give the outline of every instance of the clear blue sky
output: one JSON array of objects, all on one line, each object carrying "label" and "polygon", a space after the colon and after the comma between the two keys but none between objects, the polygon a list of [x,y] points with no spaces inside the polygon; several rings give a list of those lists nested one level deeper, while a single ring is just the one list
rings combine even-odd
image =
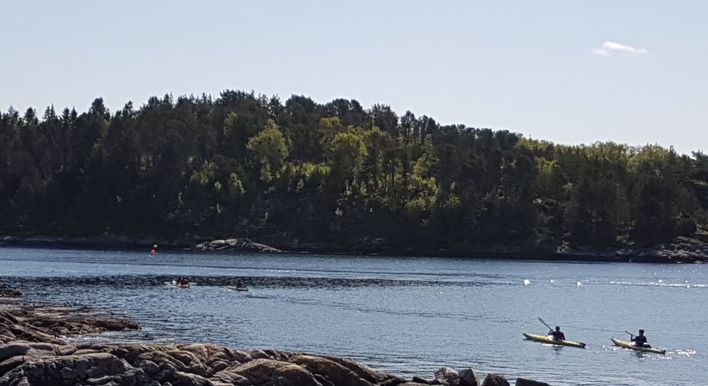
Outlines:
[{"label": "clear blue sky", "polygon": [[152,95],[216,94],[225,89],[239,89],[287,98],[298,93],[323,103],[338,97],[358,99],[365,107],[377,103],[389,104],[399,115],[408,110],[436,118],[439,122],[517,131],[531,137],[572,144],[609,140],[636,145],[651,143],[675,147],[679,152],[708,151],[708,1],[542,1],[243,1],[6,1],[0,7],[0,107],[4,112],[11,105],[17,109],[73,106],[84,112],[95,97],[102,96],[112,111],[130,100],[141,106]]}]

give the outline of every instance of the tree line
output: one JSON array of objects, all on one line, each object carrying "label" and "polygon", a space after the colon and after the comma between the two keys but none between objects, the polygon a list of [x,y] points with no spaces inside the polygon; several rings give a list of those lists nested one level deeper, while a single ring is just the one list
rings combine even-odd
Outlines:
[{"label": "tree line", "polygon": [[322,242],[345,249],[386,247],[429,253],[440,251],[459,252],[492,246],[553,249],[562,246],[599,248],[657,243],[696,232],[696,227],[708,222],[708,156],[698,152],[686,156],[659,146],[631,147],[610,142],[581,146],[566,146],[530,139],[509,131],[440,124],[430,117],[396,113],[388,106],[378,104],[366,109],[354,100],[337,99],[323,105],[303,96],[293,96],[283,103],[279,98],[228,90],[215,99],[210,96],[153,97],[137,109],[131,102],[111,114],[99,97],[84,114],[68,108],[58,113],[51,106],[40,115],[32,107],[23,114],[11,108],[0,116],[0,233],[8,235],[90,236],[107,234],[159,239],[188,240],[234,236],[250,236],[288,247]]}]

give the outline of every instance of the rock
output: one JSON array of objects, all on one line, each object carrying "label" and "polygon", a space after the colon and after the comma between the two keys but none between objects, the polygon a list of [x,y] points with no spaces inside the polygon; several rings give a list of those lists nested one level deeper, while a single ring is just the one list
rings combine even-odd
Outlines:
[{"label": "rock", "polygon": [[26,379],[31,384],[37,385],[58,383],[75,383],[89,378],[91,374],[119,375],[125,373],[130,369],[129,365],[120,359],[108,353],[98,353],[79,356],[74,355],[58,357],[50,357],[28,358],[20,365],[15,367],[0,378],[0,386],[7,379]]},{"label": "rock", "polygon": [[429,385],[432,384],[434,383],[432,382],[419,377],[415,376],[412,378],[412,382]]},{"label": "rock", "polygon": [[30,351],[31,347],[28,344],[14,343],[12,344],[8,344],[0,345],[0,362],[12,357],[17,356],[25,355],[26,353]]},{"label": "rock", "polygon": [[229,250],[268,253],[283,253],[283,251],[264,244],[258,243],[246,238],[230,238],[232,239],[220,240],[215,240],[199,243],[192,248],[193,250],[208,251],[222,251]]},{"label": "rock", "polygon": [[[247,380],[251,384],[258,385],[273,382],[277,379],[280,385],[284,385],[321,386],[315,379],[313,375],[300,366],[295,364],[268,359],[261,358],[246,363],[228,371],[241,376]],[[223,370],[220,374],[225,372]]]},{"label": "rock", "polygon": [[240,375],[231,372],[225,371],[220,371],[212,376],[211,379],[217,382],[222,382],[227,384],[236,385],[251,385],[250,381],[246,378]]},{"label": "rock", "polygon": [[319,374],[314,374],[313,376],[318,383],[323,386],[336,386],[336,385],[323,376]]},{"label": "rock", "polygon": [[225,369],[229,367],[229,365],[228,363],[221,360],[217,360],[210,365],[212,372],[218,372]]},{"label": "rock", "polygon": [[388,379],[392,378],[390,375],[374,370],[364,365],[357,363],[353,361],[341,358],[327,356],[323,358],[325,358],[333,361],[347,368],[353,372],[359,377],[372,383],[380,383]]},{"label": "rock", "polygon": [[290,362],[305,368],[311,373],[321,375],[333,383],[338,386],[371,386],[372,383],[359,377],[356,373],[344,366],[334,361],[324,358],[307,355],[298,355],[290,358]]},{"label": "rock", "polygon": [[12,340],[22,340],[28,342],[41,343],[45,346],[34,346],[33,349],[44,350],[50,348],[46,344],[60,345],[64,343],[59,337],[71,335],[90,334],[139,328],[136,323],[124,318],[97,316],[94,311],[83,309],[79,310],[65,307],[33,307],[16,304],[3,308],[0,312],[0,343],[6,343]]},{"label": "rock", "polygon": [[145,361],[141,361],[138,367],[142,369],[146,374],[151,375],[157,374],[160,370],[160,366],[158,366],[155,362],[148,360],[143,360]]},{"label": "rock", "polygon": [[515,382],[515,386],[551,386],[547,383],[541,382],[522,378],[517,378]]},{"label": "rock", "polygon": [[464,369],[459,372],[459,385],[462,386],[476,386],[478,385],[475,373],[474,372],[471,368],[467,368],[469,369]]},{"label": "rock", "polygon": [[178,371],[174,375],[172,382],[174,386],[212,386],[213,384],[212,382],[198,375]]},{"label": "rock", "polygon": [[447,367],[443,367],[435,372],[435,380],[439,382],[444,385],[455,386],[459,384],[459,375],[454,369]]},{"label": "rock", "polygon": [[484,380],[481,386],[510,386],[509,382],[502,376],[498,374],[488,374]]},{"label": "rock", "polygon": [[15,356],[10,358],[9,358],[1,362],[0,363],[0,377],[20,365],[25,361],[24,357],[20,356]]},{"label": "rock", "polygon": [[387,380],[378,384],[377,386],[397,386],[403,384],[407,382],[405,379],[398,377],[392,377],[394,378],[390,378]]}]

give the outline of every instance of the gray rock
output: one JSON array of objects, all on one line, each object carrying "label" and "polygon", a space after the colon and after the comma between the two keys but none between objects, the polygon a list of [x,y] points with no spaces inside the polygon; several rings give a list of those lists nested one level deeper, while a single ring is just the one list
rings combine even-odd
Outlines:
[{"label": "gray rock", "polygon": [[441,384],[451,386],[455,386],[459,384],[459,374],[453,369],[448,367],[444,367],[439,369],[435,372],[435,380]]},{"label": "gray rock", "polygon": [[434,383],[432,382],[416,376],[414,376],[411,381],[417,383],[429,385]]},{"label": "gray rock", "polygon": [[25,358],[21,356],[16,356],[7,359],[1,362],[0,363],[0,377],[6,373],[17,367],[25,362]]},{"label": "gray rock", "polygon": [[207,379],[195,374],[180,372],[179,371],[174,374],[173,381],[172,381],[175,386],[211,386],[214,384]]},{"label": "gray rock", "polygon": [[0,362],[12,357],[17,356],[24,355],[32,348],[26,344],[14,343],[9,344],[0,345]]},{"label": "gray rock", "polygon": [[158,366],[155,362],[148,360],[143,360],[145,361],[140,361],[140,362],[137,366],[142,369],[145,373],[149,375],[153,375],[159,372],[160,370],[160,366]]},{"label": "gray rock", "polygon": [[488,374],[484,380],[481,386],[510,386],[509,382],[501,375],[499,374]]},{"label": "gray rock", "polygon": [[302,367],[295,364],[262,358],[251,361],[241,365],[228,371],[247,379],[251,384],[258,385],[273,382],[276,378],[281,385],[288,380],[292,385],[313,386],[322,386],[316,380],[313,375]]},{"label": "gray rock", "polygon": [[77,374],[72,368],[66,367],[64,367],[60,369],[59,374],[62,379],[67,380],[71,380],[77,378]]},{"label": "gray rock", "polygon": [[402,378],[398,377],[393,377],[377,385],[378,386],[397,386],[406,383],[406,380]]},{"label": "gray rock", "polygon": [[517,378],[515,382],[515,386],[551,386],[547,383],[541,382],[522,378]]},{"label": "gray rock", "polygon": [[319,374],[338,386],[371,386],[372,383],[358,377],[356,373],[344,366],[334,361],[324,358],[306,355],[297,355],[290,358],[290,362],[298,365],[304,368],[313,374]]},{"label": "gray rock", "polygon": [[469,369],[464,369],[459,372],[459,385],[462,386],[477,386],[477,380],[476,376],[474,372],[471,368],[467,368]]}]

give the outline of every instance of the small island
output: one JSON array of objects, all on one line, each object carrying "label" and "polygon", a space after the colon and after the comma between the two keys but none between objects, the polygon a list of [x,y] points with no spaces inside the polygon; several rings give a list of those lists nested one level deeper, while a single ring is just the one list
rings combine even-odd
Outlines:
[{"label": "small island", "polygon": [[[297,94],[283,101],[279,97],[229,90],[217,96],[152,97],[139,107],[128,101],[121,110],[111,112],[98,97],[86,112],[50,107],[41,112],[31,107],[22,113],[11,108],[0,117],[0,234],[4,243],[63,243],[93,247],[143,248],[156,242],[164,248],[218,250],[405,255],[580,259],[618,261],[687,262],[704,261],[708,253],[708,157],[699,151],[689,155],[655,145],[635,147],[605,141],[586,146],[568,146],[530,138],[508,131],[439,123],[431,116],[394,112],[389,106],[377,104],[367,109],[355,100],[338,99],[322,104]],[[217,245],[209,242],[230,239],[239,241]]]}]

